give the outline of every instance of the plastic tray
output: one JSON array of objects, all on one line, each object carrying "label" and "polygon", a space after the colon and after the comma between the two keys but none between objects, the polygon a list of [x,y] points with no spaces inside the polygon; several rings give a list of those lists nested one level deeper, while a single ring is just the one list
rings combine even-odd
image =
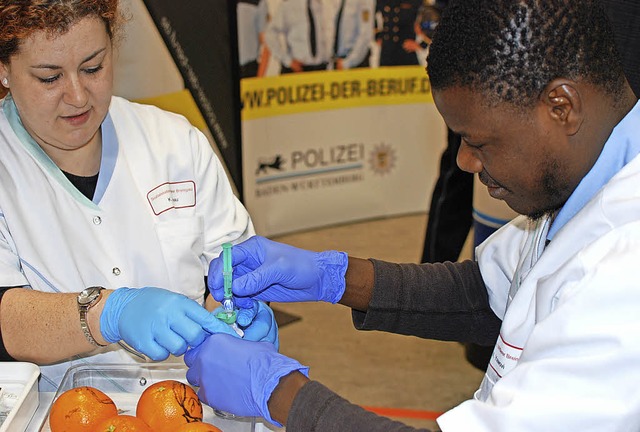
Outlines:
[{"label": "plastic tray", "polygon": [[39,403],[39,396],[37,382],[40,372],[39,367],[35,364],[23,362],[0,362],[0,386],[2,394],[0,397],[0,432],[5,432],[24,431],[38,407]]},{"label": "plastic tray", "polygon": [[[152,384],[163,380],[172,379],[188,384],[186,380],[186,366],[181,363],[172,364],[162,363],[149,363],[147,364],[90,364],[74,366],[67,371],[53,400],[65,391],[78,386],[91,386],[97,388],[110,396],[121,414],[135,415],[137,401],[144,390]],[[225,432],[255,432],[255,418],[226,416],[222,413],[216,412],[210,407],[203,403],[203,421],[213,424]],[[48,411],[39,431],[43,432],[50,432]]]}]

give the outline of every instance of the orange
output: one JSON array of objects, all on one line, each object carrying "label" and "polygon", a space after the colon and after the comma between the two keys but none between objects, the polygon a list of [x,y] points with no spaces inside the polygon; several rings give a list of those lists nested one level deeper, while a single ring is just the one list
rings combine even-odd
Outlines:
[{"label": "orange", "polygon": [[49,416],[49,421],[51,432],[94,432],[97,424],[107,418],[117,415],[117,409],[115,404],[111,398],[101,391],[93,387],[85,386],[81,386],[66,391],[59,396],[53,403]]},{"label": "orange", "polygon": [[178,428],[175,432],[222,432],[222,430],[215,426],[208,423],[198,422],[190,423],[185,424]]},{"label": "orange", "polygon": [[173,432],[183,424],[202,421],[203,416],[202,405],[196,393],[190,386],[175,380],[165,380],[153,384],[144,390],[138,401],[136,409],[136,416],[144,421],[155,432]]},{"label": "orange", "polygon": [[101,422],[95,427],[94,432],[153,432],[151,428],[142,420],[134,416],[128,415],[116,415]]}]

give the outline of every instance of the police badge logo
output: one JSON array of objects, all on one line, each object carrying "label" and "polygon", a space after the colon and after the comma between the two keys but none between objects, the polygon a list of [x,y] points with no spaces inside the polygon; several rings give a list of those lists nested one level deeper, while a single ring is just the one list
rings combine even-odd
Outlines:
[{"label": "police badge logo", "polygon": [[389,145],[384,143],[375,146],[369,157],[369,163],[374,173],[383,176],[390,173],[395,168],[396,158],[395,150]]}]

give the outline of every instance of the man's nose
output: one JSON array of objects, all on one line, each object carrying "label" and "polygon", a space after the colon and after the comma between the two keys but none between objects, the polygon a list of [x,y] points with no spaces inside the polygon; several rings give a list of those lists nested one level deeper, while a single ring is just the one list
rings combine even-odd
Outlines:
[{"label": "man's nose", "polygon": [[456,162],[460,169],[467,172],[474,173],[480,173],[483,169],[483,164],[475,154],[475,151],[467,144],[463,140],[458,150]]}]

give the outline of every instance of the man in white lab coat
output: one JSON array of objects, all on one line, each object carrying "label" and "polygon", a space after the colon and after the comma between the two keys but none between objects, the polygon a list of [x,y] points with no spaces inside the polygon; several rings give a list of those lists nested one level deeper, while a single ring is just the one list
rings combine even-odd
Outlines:
[{"label": "man in white lab coat", "polygon": [[[449,128],[462,138],[457,160],[460,168],[477,174],[492,196],[505,202],[520,215],[492,235],[477,250],[477,261],[428,264],[399,264],[349,257],[338,251],[311,252],[256,237],[234,247],[234,292],[241,304],[244,300],[337,302],[352,308],[354,327],[445,340],[496,345],[482,384],[474,396],[436,419],[442,432],[640,431],[640,293],[637,267],[640,260],[640,104],[627,80],[601,0],[464,0],[450,4],[436,29],[427,62],[434,101]],[[408,426],[369,413],[307,377],[308,368],[260,344],[244,342],[225,335],[214,335],[185,357],[190,382],[200,386],[201,399],[216,407],[245,415],[258,413],[297,431],[410,431]],[[222,299],[221,261],[211,261],[209,287],[215,298]],[[218,385],[231,372],[237,378],[229,388],[221,391]],[[225,361],[216,353],[231,350],[239,356]]]}]

